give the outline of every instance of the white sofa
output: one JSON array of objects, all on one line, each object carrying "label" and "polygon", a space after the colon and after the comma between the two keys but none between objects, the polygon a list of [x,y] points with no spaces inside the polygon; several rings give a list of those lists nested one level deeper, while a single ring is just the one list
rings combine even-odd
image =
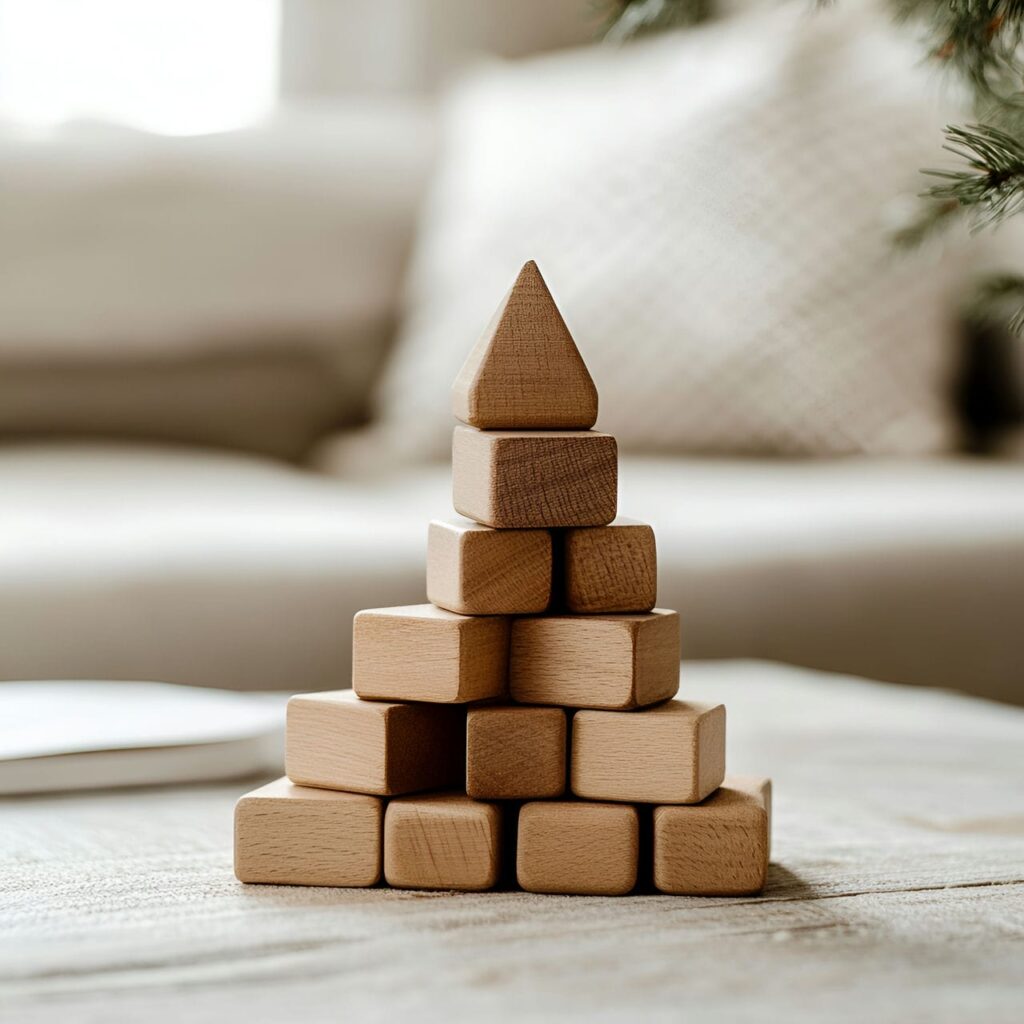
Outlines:
[{"label": "white sofa", "polygon": [[[53,442],[0,447],[0,678],[148,678],[236,688],[317,689],[347,685],[352,614],[360,608],[423,601],[426,521],[450,512],[449,472],[444,464],[363,479],[335,479],[269,459],[205,450],[139,445]],[[620,510],[654,523],[659,540],[659,602],[681,611],[687,658],[760,657],[888,680],[950,687],[1010,701],[1023,701],[1021,638],[1024,621],[1024,475],[1014,463],[990,459],[770,461],[625,458],[620,477]]]}]

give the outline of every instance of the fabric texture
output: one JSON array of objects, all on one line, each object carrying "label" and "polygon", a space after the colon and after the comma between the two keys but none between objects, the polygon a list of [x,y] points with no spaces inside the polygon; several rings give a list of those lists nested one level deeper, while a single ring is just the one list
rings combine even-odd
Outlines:
[{"label": "fabric texture", "polygon": [[0,202],[0,437],[95,435],[181,440],[297,457],[325,431],[365,415],[366,395],[393,330],[399,288],[436,135],[431,114],[416,103],[370,103],[285,110],[265,124],[224,134],[176,138],[99,125],[69,125],[40,138],[0,125],[3,196]]},{"label": "fabric texture", "polygon": [[[267,460],[232,454],[143,447],[53,444],[0,447],[0,538],[0,678],[128,678],[245,689],[324,690],[349,685],[352,615],[361,608],[424,602],[427,523],[451,515],[450,472],[446,465],[358,480],[323,477]],[[760,657],[888,680],[948,687],[1024,703],[1020,672],[1020,610],[1024,605],[1024,477],[1017,463],[975,459],[880,459],[788,460],[625,457],[620,468],[620,512],[652,523],[658,537],[659,605],[680,611],[685,658]]]},{"label": "fabric texture", "polygon": [[421,233],[408,290],[408,316],[379,396],[382,433],[394,453],[415,458],[445,452],[451,435],[448,412],[438,401],[523,262],[535,257],[593,375],[602,401],[598,427],[615,433],[626,450],[725,453],[844,454],[921,454],[950,448],[958,438],[949,392],[956,347],[951,325],[965,258],[955,243],[942,258],[893,253],[889,235],[921,186],[919,167],[939,161],[943,114],[913,38],[867,8],[808,11],[798,4],[615,50],[603,48],[476,71],[454,90],[447,104],[442,165]]}]

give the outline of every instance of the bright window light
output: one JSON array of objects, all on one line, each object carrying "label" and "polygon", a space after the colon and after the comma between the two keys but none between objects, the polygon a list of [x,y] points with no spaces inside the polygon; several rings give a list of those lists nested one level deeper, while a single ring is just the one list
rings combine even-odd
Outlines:
[{"label": "bright window light", "polygon": [[0,115],[40,127],[83,118],[117,122],[164,134],[197,134],[233,128],[259,118],[271,108],[277,96],[280,0],[0,0]]}]

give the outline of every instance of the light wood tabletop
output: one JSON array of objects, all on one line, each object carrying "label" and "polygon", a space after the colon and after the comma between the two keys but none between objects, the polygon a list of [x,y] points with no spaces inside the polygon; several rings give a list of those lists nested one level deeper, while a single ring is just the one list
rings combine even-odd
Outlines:
[{"label": "light wood tabletop", "polygon": [[940,692],[888,686],[765,663],[683,664],[681,697],[727,704],[729,771],[772,775],[775,787],[774,835],[768,886],[760,898],[572,897],[243,886],[231,874],[232,804],[248,783],[12,799],[0,804],[0,1018],[14,1022],[283,1022],[434,1020],[739,1021],[1020,1021],[1024,994],[1024,711]]}]

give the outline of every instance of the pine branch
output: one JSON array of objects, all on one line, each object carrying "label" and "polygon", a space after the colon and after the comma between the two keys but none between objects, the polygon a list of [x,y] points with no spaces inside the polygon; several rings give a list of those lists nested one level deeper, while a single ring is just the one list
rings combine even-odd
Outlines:
[{"label": "pine branch", "polygon": [[714,0],[612,0],[606,5],[607,11],[602,36],[608,42],[619,43],[664,30],[696,25],[710,18],[714,12]]},{"label": "pine branch", "polygon": [[978,285],[968,314],[979,322],[1004,326],[1017,335],[1024,333],[1024,277],[1009,273],[1004,273],[991,276]]}]

